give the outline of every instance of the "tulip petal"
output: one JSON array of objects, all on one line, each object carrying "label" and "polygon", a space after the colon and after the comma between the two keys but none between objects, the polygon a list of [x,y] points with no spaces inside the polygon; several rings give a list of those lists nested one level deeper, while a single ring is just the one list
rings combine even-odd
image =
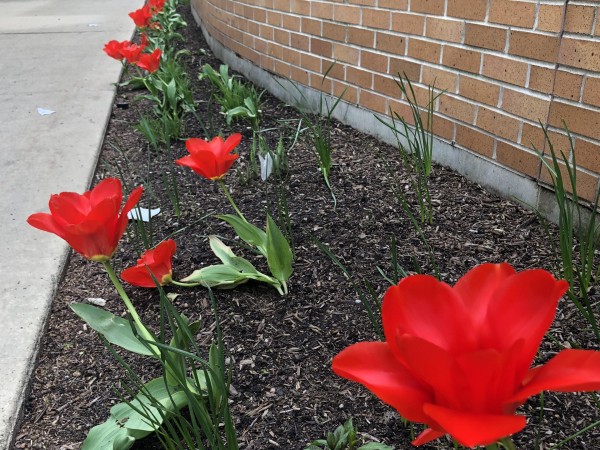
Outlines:
[{"label": "tulip petal", "polygon": [[408,372],[395,358],[389,349],[387,343],[377,342],[362,342],[349,346],[333,358],[332,370],[338,375],[353,381],[359,382],[372,392],[383,401],[396,409],[401,416],[416,422],[427,422],[428,418],[422,411],[422,404],[432,401],[431,393]]},{"label": "tulip petal", "polygon": [[533,375],[526,385],[511,398],[506,403],[521,403],[530,397],[538,394],[543,391],[571,392],[600,390],[600,352],[588,350],[574,350],[570,349],[562,351],[542,366],[532,369]]},{"label": "tulip petal", "polygon": [[27,220],[27,223],[37,229],[55,234],[60,237],[64,239],[64,231],[56,223],[53,218],[52,214],[42,213],[36,213],[29,216]]},{"label": "tulip petal", "polygon": [[420,433],[418,437],[410,443],[415,446],[419,446],[441,437],[447,433],[444,431],[439,431],[429,428]]},{"label": "tulip petal", "polygon": [[438,405],[430,404],[424,404],[424,412],[442,428],[462,445],[468,447],[483,446],[492,444],[503,438],[511,435],[519,431],[525,427],[527,419],[523,416],[513,415],[496,415],[472,413],[452,410]]},{"label": "tulip petal", "polygon": [[239,133],[235,133],[233,134],[227,138],[223,144],[223,153],[229,153],[236,147],[240,144],[242,137],[243,136]]},{"label": "tulip petal", "polygon": [[458,280],[453,289],[460,297],[466,306],[466,310],[472,318],[474,327],[480,327],[484,325],[484,322],[490,302],[499,286],[509,277],[517,272],[508,263],[496,264],[487,263],[489,264],[482,264],[472,269],[466,274]]},{"label": "tulip petal", "polygon": [[543,337],[554,319],[558,302],[568,288],[568,284],[562,280],[557,281],[549,272],[542,270],[528,270],[516,274],[506,279],[497,291],[490,304],[486,321],[488,333],[486,337],[482,338],[483,347],[494,348],[500,351],[504,351],[512,347],[517,341],[521,340],[525,343],[521,357],[520,376],[522,378],[531,365]]},{"label": "tulip petal", "polygon": [[118,211],[121,205],[122,197],[122,186],[120,180],[117,178],[108,178],[99,182],[94,189],[89,192],[89,200],[92,208],[102,202],[111,201],[114,205],[114,211]]},{"label": "tulip petal", "polygon": [[418,337],[405,335],[397,337],[397,347],[402,361],[409,372],[418,380],[430,387],[434,394],[435,402],[456,408],[464,408],[462,387],[463,374],[459,371],[453,355],[446,350]]},{"label": "tulip petal", "polygon": [[383,299],[382,312],[382,318],[386,339],[393,352],[397,355],[396,336],[407,334],[419,337],[431,343],[452,353],[470,351],[476,347],[475,334],[474,329],[468,321],[468,315],[462,301],[451,287],[431,276],[423,275],[416,275],[401,280],[399,284],[388,289]]}]

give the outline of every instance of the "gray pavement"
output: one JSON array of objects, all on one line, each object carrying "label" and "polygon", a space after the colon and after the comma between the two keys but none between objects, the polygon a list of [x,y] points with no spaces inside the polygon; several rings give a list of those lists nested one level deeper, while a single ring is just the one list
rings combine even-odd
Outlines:
[{"label": "gray pavement", "polygon": [[[112,39],[125,40],[132,36],[135,26],[127,14],[143,5],[143,0],[0,0],[0,156],[0,261],[0,319],[0,449],[10,449],[12,445],[52,299],[65,264],[68,246],[56,236],[36,230],[26,224],[26,219],[31,213],[47,211],[50,194],[65,191],[82,192],[88,188],[94,171],[115,93],[113,83],[119,80],[121,64],[102,53],[103,44]],[[47,115],[39,115],[38,108],[55,111]]]}]

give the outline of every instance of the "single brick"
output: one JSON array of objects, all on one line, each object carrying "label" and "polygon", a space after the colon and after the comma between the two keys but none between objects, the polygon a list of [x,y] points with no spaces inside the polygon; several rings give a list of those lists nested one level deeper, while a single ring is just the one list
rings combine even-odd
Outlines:
[{"label": "single brick", "polygon": [[341,81],[345,80],[345,76],[346,66],[345,64],[337,63],[331,63],[328,61],[323,63],[324,67],[323,73],[327,73],[327,79],[336,79]]},{"label": "single brick", "polygon": [[541,161],[537,155],[504,142],[498,140],[496,148],[496,160],[500,163],[513,169],[519,172],[527,175],[533,178],[538,178]]},{"label": "single brick", "polygon": [[[455,134],[456,124],[454,120],[450,120],[440,116],[434,113],[433,121],[433,125],[432,129],[435,136],[445,139],[448,141],[453,141],[455,138]],[[424,111],[421,115],[421,120],[426,124],[426,117]]]},{"label": "single brick", "polygon": [[347,28],[347,41],[348,43],[368,48],[373,48],[374,44],[375,36],[375,32],[371,30],[365,29],[361,27],[351,27],[353,26]]},{"label": "single brick", "polygon": [[266,18],[267,14],[266,15],[266,10],[258,8],[253,8],[253,12],[252,16],[253,20],[259,22],[263,23],[266,22]]},{"label": "single brick", "polygon": [[545,124],[550,106],[550,97],[542,99],[525,93],[506,88],[503,91],[501,107],[503,111],[509,112],[517,116],[537,122],[540,121]]},{"label": "single brick", "polygon": [[306,35],[298,33],[290,33],[290,46],[295,49],[305,51],[309,51],[310,47],[310,38]]},{"label": "single brick", "polygon": [[564,28],[566,32],[585,34],[591,34],[595,13],[595,8],[591,6],[577,5],[568,4],[567,7]]},{"label": "single brick", "polygon": [[445,0],[411,0],[410,7],[412,12],[417,12],[421,13],[439,15],[443,15],[445,6]]},{"label": "single brick", "polygon": [[364,8],[362,11],[362,21],[361,26],[366,27],[382,29],[386,30],[386,31],[390,29],[391,17],[391,12],[388,10],[384,10],[368,8]]},{"label": "single brick", "polygon": [[295,14],[303,16],[310,16],[311,1],[307,0],[290,0],[290,11]]},{"label": "single brick", "polygon": [[476,125],[480,128],[494,135],[516,142],[520,126],[520,121],[507,115],[495,110],[489,109],[486,107],[480,106],[479,108]]},{"label": "single brick", "polygon": [[479,73],[482,55],[479,51],[450,46],[446,45],[444,48],[443,57],[443,64],[448,67],[452,67],[461,70],[473,73]]},{"label": "single brick", "polygon": [[529,89],[540,92],[548,94],[552,93],[554,85],[554,81],[556,70],[545,67],[537,66],[532,64],[530,68],[529,80],[527,85]]},{"label": "single brick", "polygon": [[554,86],[554,94],[560,97],[578,102],[580,98],[583,76],[572,72],[561,70],[556,71]]},{"label": "single brick", "polygon": [[333,57],[332,56],[332,43],[328,41],[323,40],[316,38],[311,38],[311,53],[329,58]]},{"label": "single brick", "polygon": [[437,109],[438,112],[444,115],[468,124],[472,124],[474,122],[476,106],[475,105],[459,98],[448,95],[442,95],[439,99],[439,105]]},{"label": "single brick", "polygon": [[291,5],[289,0],[273,0],[273,9],[283,12],[290,12],[291,10]]},{"label": "single brick", "polygon": [[381,75],[376,72],[373,76],[373,90],[377,92],[390,98],[395,98],[399,99],[401,95],[401,92],[396,82],[393,77],[389,76]]},{"label": "single brick", "polygon": [[322,36],[327,39],[335,41],[344,42],[346,38],[346,32],[347,26],[338,24],[331,22],[325,21],[322,25]]},{"label": "single brick", "polygon": [[290,43],[290,32],[286,30],[277,28],[274,31],[274,41],[289,47]]},{"label": "single brick", "polygon": [[495,107],[498,105],[500,88],[497,84],[487,81],[474,78],[461,74],[459,78],[459,94],[464,97]]},{"label": "single brick", "polygon": [[388,99],[388,113],[396,122],[396,127],[401,126],[398,122],[399,118],[403,118],[406,123],[410,125],[414,125],[414,121],[411,108],[406,102],[392,98]]},{"label": "single brick", "polygon": [[349,83],[356,86],[366,89],[371,89],[373,85],[373,73],[369,71],[364,70],[350,66],[347,66],[345,80]]},{"label": "single brick", "polygon": [[552,36],[515,30],[511,30],[509,42],[509,53],[511,54],[548,62],[556,62],[560,43],[559,36]]},{"label": "single brick", "polygon": [[290,71],[291,67],[290,64],[284,62],[279,60],[275,60],[274,68],[273,69],[274,73],[279,75],[285,78],[289,78],[290,76]]},{"label": "single brick", "polygon": [[373,92],[366,90],[361,89],[359,92],[359,104],[360,106],[375,112],[383,113],[387,113],[387,98],[383,96]]},{"label": "single brick", "polygon": [[409,10],[408,9],[408,0],[378,0],[377,2],[377,6],[381,8],[386,8],[394,10],[405,11]]},{"label": "single brick", "polygon": [[482,25],[471,23],[466,23],[465,34],[465,44],[477,47],[499,51],[503,51],[506,45],[507,33],[507,29],[505,28],[488,25]]},{"label": "single brick", "polygon": [[293,65],[290,71],[290,76],[292,80],[297,82],[306,86],[308,86],[308,73],[306,70],[299,68],[301,67],[295,67]]},{"label": "single brick", "polygon": [[441,45],[437,43],[422,40],[416,38],[410,37],[408,40],[408,56],[419,60],[426,61],[433,63],[439,64],[440,60],[441,49]]},{"label": "single brick", "polygon": [[311,54],[305,53],[301,53],[301,66],[307,70],[319,73],[321,72],[321,66],[322,58],[317,57]]},{"label": "single brick", "polygon": [[524,122],[522,128],[521,135],[520,144],[530,149],[535,150],[542,152],[545,147],[545,141],[546,141],[544,132],[539,124],[534,124],[534,125]]},{"label": "single brick", "polygon": [[334,17],[335,21],[359,25],[361,18],[361,8],[357,6],[341,5],[334,5]]},{"label": "single brick", "polygon": [[422,65],[420,64],[405,60],[405,59],[390,57],[389,62],[389,74],[395,77],[397,77],[406,75],[411,82],[418,82],[420,79],[421,69]]},{"label": "single brick", "polygon": [[598,142],[592,142],[577,138],[575,146],[575,155],[577,166],[592,171],[596,173],[600,173],[600,146]]},{"label": "single brick", "polygon": [[447,11],[447,16],[452,17],[465,19],[479,21],[483,21],[486,16],[488,0],[448,0]]},{"label": "single brick", "polygon": [[283,15],[283,28],[290,31],[300,31],[301,23],[301,18],[296,16],[287,15]]},{"label": "single brick", "polygon": [[338,98],[342,97],[343,101],[347,102],[351,104],[357,104],[358,100],[358,88],[354,87],[342,82],[334,81],[332,95]]},{"label": "single brick", "polygon": [[274,42],[267,42],[267,54],[279,60],[282,60],[283,58],[284,47]]},{"label": "single brick", "polygon": [[339,61],[355,65],[358,64],[359,56],[359,49],[343,44],[335,43],[333,45],[333,58]]},{"label": "single brick", "polygon": [[433,86],[439,90],[444,90],[450,93],[455,93],[457,89],[458,79],[458,75],[454,72],[449,71],[428,66],[422,66],[421,80],[422,84]]},{"label": "single brick", "polygon": [[475,152],[491,159],[493,155],[493,145],[494,141],[492,137],[474,128],[460,124],[457,124],[456,131],[456,143],[460,146]]},{"label": "single brick", "polygon": [[425,16],[421,15],[402,12],[392,12],[392,31],[414,35],[423,35],[424,29],[425,20]]},{"label": "single brick", "polygon": [[584,85],[583,98],[583,102],[592,105],[596,106],[600,106],[600,78],[596,77],[586,76]]},{"label": "single brick", "polygon": [[563,119],[571,131],[582,135],[596,139],[600,139],[600,112],[580,106],[576,106],[555,100],[551,104],[549,121],[550,125],[560,128],[563,128]]},{"label": "single brick", "polygon": [[267,25],[260,25],[260,34],[259,32],[260,37],[270,41],[272,41],[274,37],[274,27]]},{"label": "single brick", "polygon": [[312,17],[330,20],[334,19],[334,13],[333,4],[326,2],[311,2],[310,10],[310,14]]},{"label": "single brick", "polygon": [[399,35],[387,33],[380,32],[376,32],[375,43],[376,41],[376,46],[375,46],[377,50],[400,55],[405,55],[405,38]]},{"label": "single brick", "polygon": [[539,6],[537,30],[559,33],[562,30],[563,18],[565,7],[564,5],[551,5],[543,4]]},{"label": "single brick", "polygon": [[596,40],[592,41],[566,37],[563,37],[560,47],[559,62],[561,64],[584,69],[597,72],[600,72],[600,40]]},{"label": "single brick", "polygon": [[285,61],[295,66],[300,66],[301,62],[301,53],[295,50],[287,48],[283,55],[284,61]]},{"label": "single brick", "polygon": [[360,55],[361,67],[375,71],[387,73],[388,61],[389,57],[388,56],[373,52],[362,49]]},{"label": "single brick", "polygon": [[349,0],[348,3],[352,5],[356,5],[373,6],[373,7],[376,6],[377,1],[375,0]]},{"label": "single brick", "polygon": [[276,27],[280,27],[282,26],[283,16],[281,13],[273,11],[267,11],[267,23]]},{"label": "single brick", "polygon": [[445,19],[432,16],[428,16],[426,20],[426,36],[435,39],[442,40],[449,42],[462,43],[464,32],[464,21],[450,20]]},{"label": "single brick", "polygon": [[524,87],[527,80],[527,74],[528,68],[526,63],[512,59],[489,54],[484,54],[483,59],[483,75],[487,76],[493,79],[504,81],[508,83]]},{"label": "single brick", "polygon": [[536,4],[517,0],[490,0],[490,4],[488,21],[491,23],[496,23],[527,28],[532,28],[535,22],[536,8]]},{"label": "single brick", "polygon": [[306,17],[302,17],[301,22],[301,31],[306,34],[314,36],[321,36],[322,30],[323,21],[310,18]]}]

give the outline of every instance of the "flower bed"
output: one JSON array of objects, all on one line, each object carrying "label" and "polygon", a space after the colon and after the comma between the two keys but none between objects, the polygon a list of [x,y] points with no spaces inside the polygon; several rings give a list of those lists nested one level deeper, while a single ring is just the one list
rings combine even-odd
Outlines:
[{"label": "flower bed", "polygon": [[[205,63],[217,69],[221,63],[212,56],[187,10],[180,11],[190,25],[182,30],[185,41],[172,44],[190,51],[180,59],[189,78],[198,118],[187,113],[181,138],[213,138],[220,130],[225,137],[240,132],[239,156],[222,180],[248,222],[264,229],[267,209],[285,231],[287,215],[290,220],[289,235],[294,251],[293,271],[286,296],[264,283],[249,281],[230,290],[214,290],[226,354],[232,368],[230,406],[241,449],[301,449],[351,418],[365,441],[381,441],[396,448],[406,448],[423,427],[405,425],[394,409],[383,404],[364,388],[334,375],[331,369],[332,358],[349,345],[378,338],[356,288],[369,299],[368,281],[379,299],[390,285],[378,271],[394,278],[392,236],[396,241],[398,265],[411,272],[438,273],[443,281],[453,284],[472,267],[485,262],[510,262],[516,269],[553,268],[553,248],[534,214],[471,183],[441,166],[434,166],[428,182],[432,200],[432,221],[421,226],[432,252],[426,248],[398,199],[399,190],[410,206],[417,207],[410,173],[402,164],[398,150],[333,121],[329,130],[334,161],[328,179],[337,204],[323,179],[308,131],[296,135],[303,115],[264,93],[260,125],[266,144],[274,150],[283,136],[282,145],[289,151],[286,171],[263,182],[259,176],[250,176],[252,144],[256,138],[248,122],[223,116],[211,96],[211,84],[196,77]],[[213,215],[235,213],[218,185],[173,162],[189,154],[182,140],[173,139],[172,146],[154,149],[135,127],[142,114],[152,115],[152,100],[134,100],[143,93],[130,84],[119,89],[96,178],[123,177],[126,192],[142,184],[146,191],[139,204],[147,208],[162,208],[142,237],[133,222],[111,261],[118,271],[135,265],[145,243],[150,247],[169,237],[177,243],[171,278],[181,280],[195,270],[219,262],[209,247],[208,235],[216,235],[265,273],[271,269],[265,258],[241,246],[232,228]],[[111,406],[121,400],[113,390],[127,374],[106,351],[97,335],[70,308],[71,302],[106,300],[106,309],[120,316],[127,312],[99,266],[74,253],[52,309],[48,329],[16,448],[78,448],[91,427],[107,420]],[[545,394],[543,415],[536,397],[520,409],[530,420],[525,430],[514,437],[518,448],[534,448],[539,441],[545,449],[599,419],[592,395]],[[556,319],[536,358],[543,363],[565,347],[598,348],[594,335],[571,302],[561,301]],[[196,336],[200,349],[206,353],[215,338],[215,315],[206,289],[169,285],[164,290],[180,295],[172,301],[178,311],[201,324]],[[159,296],[156,290],[125,286],[141,321],[154,330],[159,329]],[[121,353],[145,382],[160,375],[160,366],[144,357]],[[562,447],[572,449],[593,448],[600,435],[593,429]],[[162,448],[158,439],[149,437],[137,442],[134,448]],[[289,214],[278,214],[278,194],[284,192]],[[452,444],[443,437],[422,448],[449,448]],[[333,259],[319,248],[319,242],[349,270],[347,277]],[[176,183],[178,202],[173,202],[173,179]]]}]

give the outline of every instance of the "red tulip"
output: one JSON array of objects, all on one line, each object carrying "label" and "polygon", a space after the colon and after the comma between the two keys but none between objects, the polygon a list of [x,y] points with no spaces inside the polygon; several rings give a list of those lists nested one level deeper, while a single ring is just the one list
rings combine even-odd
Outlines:
[{"label": "red tulip", "polygon": [[153,249],[146,251],[138,260],[136,266],[124,270],[121,274],[122,279],[128,283],[135,286],[152,288],[157,286],[155,280],[161,285],[169,284],[172,279],[172,258],[176,250],[176,242],[170,239],[162,242]]},{"label": "red tulip", "polygon": [[106,54],[111,57],[118,60],[122,60],[124,57],[122,53],[122,49],[132,44],[130,41],[124,41],[120,42],[115,40],[112,40],[105,44],[103,49]]},{"label": "red tulip", "polygon": [[81,195],[73,192],[65,192],[51,196],[49,203],[50,214],[44,213],[37,213],[28,217],[27,222],[35,228],[53,233],[65,240],[73,249],[87,258],[94,261],[107,261],[114,253],[119,241],[125,230],[128,221],[127,214],[138,202],[144,189],[140,186],[132,192],[121,211],[122,193],[121,182],[115,178],[110,178],[102,181],[93,189]]},{"label": "red tulip", "polygon": [[137,27],[141,28],[145,28],[149,26],[152,18],[153,14],[149,5],[144,5],[143,7],[128,14],[132,19]]},{"label": "red tulip", "polygon": [[542,339],[554,318],[558,301],[569,287],[567,283],[542,270],[528,270],[517,274],[509,264],[483,264],[471,270],[452,287],[430,276],[418,275],[408,277],[389,289],[383,298],[382,313],[386,342],[361,342],[348,347],[334,358],[332,366],[336,374],[362,384],[410,421],[424,423],[430,427],[413,441],[413,445],[421,445],[448,433],[463,446],[469,447],[489,445],[524,428],[527,419],[514,411],[530,397],[546,390],[565,392],[600,390],[600,352],[581,350],[564,350],[542,366],[530,368]]},{"label": "red tulip", "polygon": [[150,8],[153,14],[156,14],[162,11],[163,8],[166,0],[148,0],[148,5]]},{"label": "red tulip", "polygon": [[151,54],[145,53],[140,55],[138,60],[134,63],[139,67],[151,73],[155,71],[159,68],[162,53],[160,49],[155,49]]},{"label": "red tulip", "polygon": [[241,140],[241,134],[235,133],[225,141],[220,137],[215,137],[209,142],[196,138],[186,140],[186,147],[191,154],[175,161],[177,164],[188,167],[198,174],[210,180],[217,180],[223,177],[230,168],[239,155],[231,153]]}]

